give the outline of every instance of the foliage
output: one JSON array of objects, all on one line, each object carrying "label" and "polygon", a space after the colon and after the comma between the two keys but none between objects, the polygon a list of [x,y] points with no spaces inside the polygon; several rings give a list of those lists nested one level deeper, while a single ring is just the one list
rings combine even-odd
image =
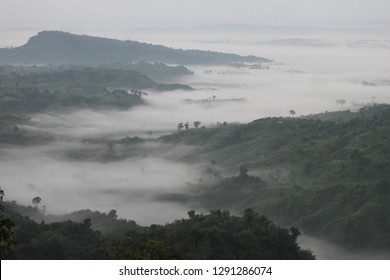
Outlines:
[{"label": "foliage", "polygon": [[6,217],[5,217],[4,213],[3,213],[6,209],[3,204],[4,191],[0,188],[0,240],[0,255],[1,259],[9,252],[10,246],[14,244],[15,243],[14,239],[14,235],[12,229],[14,226],[14,224],[12,220]]},{"label": "foliage", "polygon": [[216,161],[225,172],[232,172],[239,166],[246,166],[254,174],[258,174],[264,183],[248,195],[229,193],[228,189],[244,190],[249,184],[243,181],[234,183],[240,178],[222,178],[220,182],[208,185],[200,184],[195,192],[193,203],[212,209],[214,204],[226,209],[242,209],[250,207],[280,223],[289,226],[294,225],[309,233],[357,250],[365,248],[383,248],[390,249],[389,236],[390,214],[387,206],[389,202],[388,183],[390,179],[390,105],[377,105],[363,108],[357,112],[330,113],[298,118],[265,118],[241,125],[230,125],[207,129],[192,129],[161,137],[160,141],[168,143],[182,143],[198,146],[187,160],[206,162]]},{"label": "foliage", "polygon": [[246,167],[242,166],[240,169],[240,174],[235,177],[224,178],[219,180],[215,183],[198,186],[193,190],[194,194],[191,202],[199,207],[206,207],[210,209],[216,208],[227,208],[233,210],[240,210],[245,201],[260,193],[265,188],[266,184],[263,180],[255,176],[251,176],[247,174],[248,170]]},{"label": "foliage", "polygon": [[182,219],[166,225],[152,225],[143,233],[133,231],[128,233],[125,239],[100,243],[94,252],[101,258],[140,259],[265,259],[315,259],[310,251],[300,249],[296,241],[299,231],[279,228],[265,217],[257,214],[248,208],[242,217],[231,216],[228,211],[216,210],[207,215],[197,214],[193,211],[188,212],[190,219]]},{"label": "foliage", "polygon": [[3,112],[28,114],[51,110],[86,108],[98,109],[101,108],[112,108],[127,109],[133,106],[143,104],[142,98],[137,95],[131,94],[119,91],[110,92],[106,90],[101,90],[91,89],[91,92],[86,91],[78,93],[77,91],[64,92],[44,90],[40,90],[34,87],[29,87],[27,88],[0,88],[0,110]]},{"label": "foliage", "polygon": [[143,89],[171,90],[178,89],[191,89],[190,87],[178,84],[160,84],[152,80],[148,77],[138,72],[132,70],[104,68],[93,68],[89,67],[79,68],[75,67],[70,69],[42,72],[38,71],[27,74],[19,74],[15,73],[11,75],[4,75],[0,76],[0,84],[4,87],[14,87],[18,88],[29,87],[37,87],[40,89],[51,89],[71,91],[79,93],[83,90],[87,90],[111,87],[120,88]]},{"label": "foliage", "polygon": [[[5,255],[5,259],[315,259],[310,251],[301,249],[297,244],[297,239],[299,232],[295,227],[289,230],[278,227],[264,216],[260,216],[250,209],[245,210],[243,217],[231,216],[228,211],[215,210],[208,214],[196,214],[194,210],[189,212],[189,219],[181,219],[165,225],[152,225],[148,227],[137,226],[133,221],[118,220],[114,208],[107,214],[85,210],[80,211],[61,217],[61,219],[71,218],[78,220],[84,218],[83,222],[77,222],[66,220],[59,222],[48,222],[55,217],[43,216],[37,208],[20,206],[14,202],[8,204],[10,209],[8,216],[15,222],[14,237],[15,243]],[[38,212],[43,220],[39,224],[27,216],[23,216],[15,211],[26,213]],[[100,220],[101,227],[106,229],[105,234],[95,230]],[[126,230],[116,227],[124,222],[128,225]],[[116,234],[111,228],[116,228]]]},{"label": "foliage", "polygon": [[27,218],[22,218],[24,222],[20,223],[22,217],[19,217],[18,223],[15,229],[15,240],[17,243],[6,257],[12,259],[86,259],[90,258],[90,253],[93,247],[98,241],[101,236],[99,232],[94,231],[90,228],[91,224],[87,218],[83,223],[78,224],[70,221],[59,223],[55,223],[47,224],[43,223],[39,224]]},{"label": "foliage", "polygon": [[121,69],[127,69],[139,72],[149,77],[154,80],[158,81],[162,81],[182,76],[191,75],[194,73],[184,66],[169,66],[163,63],[158,63],[138,62],[138,63],[115,65],[110,66]]},{"label": "foliage", "polygon": [[331,241],[356,250],[363,248],[390,249],[389,236],[390,212],[387,206],[390,202],[390,182],[382,181],[372,186],[368,185],[351,185],[337,184],[328,186],[305,188],[297,186],[292,188],[265,190],[252,199],[250,203],[259,212],[275,218],[283,224],[294,224],[309,234],[321,237]]}]

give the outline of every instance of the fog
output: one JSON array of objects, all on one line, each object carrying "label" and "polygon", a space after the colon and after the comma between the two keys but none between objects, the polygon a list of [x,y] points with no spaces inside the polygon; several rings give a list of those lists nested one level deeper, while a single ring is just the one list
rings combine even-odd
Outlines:
[{"label": "fog", "polygon": [[[8,199],[15,200],[24,205],[31,205],[31,199],[36,196],[40,196],[49,213],[56,214],[68,213],[80,209],[88,209],[107,212],[111,209],[116,209],[120,216],[135,220],[141,224],[162,223],[182,217],[187,211],[184,206],[173,203],[166,204],[159,202],[156,198],[162,194],[172,192],[178,193],[185,183],[193,181],[199,177],[198,167],[175,162],[169,158],[185,153],[185,149],[165,147],[169,152],[159,152],[160,157],[144,155],[125,160],[106,163],[91,161],[77,161],[65,159],[60,151],[82,148],[81,144],[69,143],[56,143],[45,147],[13,148],[2,148],[0,159],[0,168],[2,175],[2,182]],[[144,147],[152,154],[156,147]],[[100,149],[108,149],[102,145]]]},{"label": "fog", "polygon": [[28,2],[20,0],[2,0],[2,15],[0,22],[1,28],[46,27],[62,29],[74,27],[95,28],[114,28],[139,27],[189,25],[225,23],[258,24],[268,23],[273,24],[300,24],[310,22],[339,21],[365,20],[374,19],[389,20],[389,2],[385,0],[345,0],[341,1],[331,0],[319,0],[315,1],[303,0],[297,0],[293,2],[285,0],[263,1],[245,0],[228,2],[220,0],[208,1],[204,0],[192,1],[167,0],[163,1],[153,0],[114,0],[109,2],[102,0],[59,0],[55,1],[43,0],[37,0]]},{"label": "fog", "polygon": [[[175,81],[192,86],[196,91],[150,92],[145,99],[149,105],[135,108],[129,111],[116,111],[94,112],[85,110],[64,115],[39,115],[32,117],[37,125],[54,133],[75,134],[79,136],[95,135],[100,133],[125,135],[143,134],[150,131],[164,133],[175,131],[178,122],[201,121],[203,125],[209,126],[219,122],[249,122],[255,119],[271,116],[287,116],[292,108],[300,115],[339,110],[355,110],[365,104],[374,102],[381,103],[389,103],[390,75],[390,43],[387,29],[368,32],[355,30],[340,31],[334,30],[318,31],[308,30],[289,32],[277,29],[275,33],[263,32],[233,32],[193,31],[192,35],[169,31],[156,33],[152,32],[135,32],[131,34],[124,33],[120,36],[147,42],[163,44],[177,48],[212,50],[237,53],[243,55],[255,55],[270,58],[274,62],[263,64],[264,69],[251,69],[247,67],[199,66],[189,66],[195,74]],[[203,104],[183,103],[184,98],[196,100],[206,99],[214,96],[219,99],[244,98],[244,102],[224,102]],[[336,103],[337,98],[346,100],[344,106]]]},{"label": "fog", "polygon": [[[263,69],[253,69],[249,67],[207,66],[189,66],[195,74],[173,81],[193,86],[194,91],[149,92],[144,98],[147,104],[126,111],[106,110],[99,111],[83,110],[32,115],[30,124],[22,127],[31,131],[47,132],[56,136],[56,142],[47,145],[21,148],[10,145],[0,147],[0,167],[1,183],[7,198],[29,206],[33,197],[40,196],[49,213],[59,214],[87,208],[105,212],[116,208],[120,217],[132,219],[140,224],[163,223],[185,216],[188,210],[187,205],[157,200],[161,194],[183,192],[188,182],[196,182],[201,176],[201,166],[178,162],[178,157],[190,151],[192,147],[170,146],[161,146],[154,144],[134,146],[134,156],[126,159],[105,162],[90,160],[74,160],[64,157],[65,151],[89,148],[105,151],[105,145],[82,143],[81,139],[98,137],[118,139],[128,136],[151,138],[177,131],[177,123],[199,121],[206,127],[214,126],[218,122],[237,122],[244,123],[270,116],[288,116],[290,110],[295,110],[298,116],[336,110],[356,110],[365,104],[390,102],[390,43],[387,29],[368,32],[331,30],[314,32],[311,28],[310,31],[278,32],[224,32],[216,33],[197,30],[190,34],[167,32],[125,32],[108,36],[161,44],[177,48],[211,50],[266,57],[274,61],[262,65]],[[352,257],[336,248],[330,252],[322,249],[330,246],[309,238],[301,242],[314,250],[319,258]],[[226,101],[196,102],[209,98]],[[338,98],[347,101],[342,105],[337,102]],[[195,102],[185,102],[186,98]]]},{"label": "fog", "polygon": [[343,248],[335,244],[307,235],[303,234],[298,238],[298,242],[301,247],[305,249],[309,249],[313,252],[317,259],[324,260],[386,260],[390,259],[390,254],[388,251],[380,250],[354,250],[354,251]]}]

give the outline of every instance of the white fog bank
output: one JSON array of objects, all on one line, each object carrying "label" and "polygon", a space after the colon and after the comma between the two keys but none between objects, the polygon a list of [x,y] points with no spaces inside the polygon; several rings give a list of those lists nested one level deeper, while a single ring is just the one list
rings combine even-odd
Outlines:
[{"label": "white fog bank", "polygon": [[[6,192],[7,199],[30,205],[33,197],[39,195],[50,213],[63,213],[86,208],[105,212],[115,208],[121,217],[133,219],[142,224],[167,222],[186,215],[187,209],[182,205],[155,201],[154,197],[161,193],[181,190],[187,183],[198,179],[199,175],[196,167],[178,162],[168,156],[150,155],[105,163],[65,160],[48,154],[48,150],[56,151],[75,143],[80,143],[82,138],[97,137],[118,139],[127,136],[154,137],[176,131],[178,122],[189,122],[191,128],[196,120],[208,128],[218,122],[239,122],[244,123],[270,116],[289,116],[289,111],[294,110],[297,116],[336,110],[356,110],[365,104],[380,103],[390,103],[390,38],[387,29],[372,32],[320,31],[311,30],[303,32],[243,32],[197,32],[188,34],[168,32],[122,32],[121,38],[161,44],[177,48],[209,50],[267,57],[274,61],[262,65],[264,69],[251,69],[247,67],[207,66],[188,66],[195,74],[176,81],[194,87],[195,91],[150,92],[145,100],[149,105],[136,107],[126,111],[102,111],[82,110],[65,113],[49,113],[32,115],[31,124],[23,128],[57,135],[58,142],[46,147],[0,147],[0,168],[1,184]],[[335,102],[340,99],[345,100],[345,105]],[[198,102],[210,98],[216,101]]]}]

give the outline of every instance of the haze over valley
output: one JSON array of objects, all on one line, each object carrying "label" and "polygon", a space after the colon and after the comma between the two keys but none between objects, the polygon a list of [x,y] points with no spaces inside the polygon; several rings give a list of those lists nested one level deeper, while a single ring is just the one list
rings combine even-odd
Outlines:
[{"label": "haze over valley", "polygon": [[[15,221],[15,236],[21,239],[25,215],[39,223],[62,222],[69,219],[79,223],[91,218],[91,230],[99,230],[104,237],[107,232],[119,238],[129,233],[136,242],[152,237],[168,249],[165,258],[218,258],[222,255],[196,255],[194,248],[175,247],[175,230],[203,227],[203,219],[225,226],[229,223],[247,226],[248,218],[276,231],[288,227],[285,239],[295,245],[284,250],[284,255],[258,255],[242,251],[243,258],[332,259],[384,259],[390,256],[389,167],[390,91],[390,30],[385,21],[350,25],[343,23],[341,29],[328,24],[316,25],[209,24],[163,28],[66,28],[71,32],[18,28],[0,30],[0,108],[0,185],[5,194],[5,207],[11,210],[10,218]],[[16,244],[10,258],[34,258]],[[119,258],[151,258],[119,250]],[[112,258],[108,241],[97,258]],[[95,235],[89,238],[96,254]],[[228,258],[241,258],[237,255],[224,252]],[[87,252],[73,258],[90,258]],[[48,252],[36,258],[50,258]],[[161,229],[153,228],[153,224],[161,225]]]}]

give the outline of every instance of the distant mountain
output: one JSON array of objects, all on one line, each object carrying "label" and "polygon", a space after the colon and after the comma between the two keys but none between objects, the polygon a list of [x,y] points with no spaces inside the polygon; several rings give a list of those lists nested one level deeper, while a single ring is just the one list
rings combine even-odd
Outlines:
[{"label": "distant mountain", "polygon": [[144,61],[184,65],[189,64],[226,64],[238,62],[256,63],[270,61],[266,58],[251,56],[241,56],[234,54],[221,53],[209,51],[175,49],[166,47],[161,45],[155,45],[133,41],[124,41],[83,35],[79,35],[58,31],[43,31],[32,37],[28,41],[25,45],[16,48],[8,49],[0,49],[0,63],[35,64],[89,64],[96,65],[118,63],[126,63]]}]

